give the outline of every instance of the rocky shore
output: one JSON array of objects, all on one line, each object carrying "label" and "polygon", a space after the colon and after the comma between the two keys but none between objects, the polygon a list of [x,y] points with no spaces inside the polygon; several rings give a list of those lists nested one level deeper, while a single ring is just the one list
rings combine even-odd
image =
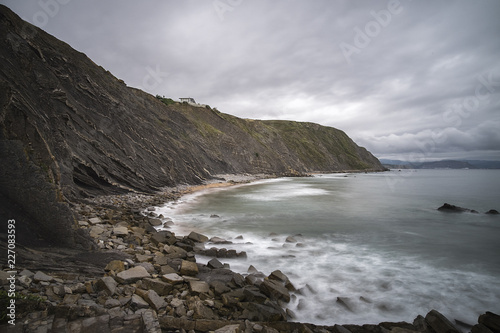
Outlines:
[{"label": "rocky shore", "polygon": [[[377,325],[347,325],[321,326],[293,322],[294,314],[286,306],[293,294],[298,292],[285,274],[278,270],[265,277],[256,270],[244,276],[233,272],[219,258],[246,257],[245,253],[211,247],[215,243],[222,244],[225,240],[215,237],[211,239],[194,231],[182,237],[169,231],[157,231],[157,227],[173,223],[156,214],[154,207],[175,199],[189,191],[201,189],[190,187],[177,187],[152,196],[133,194],[100,197],[75,203],[72,208],[79,217],[78,226],[87,231],[96,243],[95,250],[90,252],[80,252],[64,249],[18,248],[15,282],[6,268],[0,272],[0,282],[5,292],[15,284],[15,326],[8,324],[9,312],[2,312],[0,331],[17,332],[248,332],[261,332],[410,333],[414,332],[451,333],[469,330],[473,333],[500,333],[500,316],[490,313],[483,314],[475,325],[460,324],[460,330],[440,313],[432,310],[424,317],[418,316],[413,323],[381,323]],[[224,175],[204,186],[213,187],[250,181],[256,177]],[[214,257],[205,265],[196,262],[197,253]],[[4,292],[0,296],[3,311],[11,298]]]}]

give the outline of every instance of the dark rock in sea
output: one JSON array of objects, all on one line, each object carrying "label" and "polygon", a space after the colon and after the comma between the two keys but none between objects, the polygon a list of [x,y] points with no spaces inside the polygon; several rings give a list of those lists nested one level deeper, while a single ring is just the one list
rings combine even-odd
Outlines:
[{"label": "dark rock in sea", "polygon": [[489,329],[494,333],[500,333],[500,315],[492,313],[493,312],[486,312],[486,313],[480,316],[478,320],[479,324],[481,324],[485,326]]},{"label": "dark rock in sea", "polygon": [[494,333],[489,328],[482,324],[476,324],[478,325],[474,325],[470,330],[471,333]]},{"label": "dark rock in sea", "polygon": [[262,293],[274,299],[281,300],[288,303],[290,300],[290,295],[288,289],[281,283],[275,280],[270,280],[266,279],[260,284],[259,288]]},{"label": "dark rock in sea", "polygon": [[426,315],[425,320],[430,327],[437,333],[462,333],[443,315],[436,310],[432,310]]},{"label": "dark rock in sea", "polygon": [[218,259],[214,258],[207,263],[207,266],[213,269],[217,269],[224,268],[224,266]]},{"label": "dark rock in sea", "polygon": [[348,299],[341,297],[337,297],[337,301],[336,302],[350,312],[354,312],[351,305],[349,305],[349,303]]},{"label": "dark rock in sea", "polygon": [[472,210],[470,209],[457,206],[446,203],[445,203],[440,207],[438,209],[439,211],[446,212],[455,212],[459,213],[462,212],[479,213],[475,210]]},{"label": "dark rock in sea", "polygon": [[492,209],[488,211],[484,214],[488,214],[495,215],[500,214],[500,212],[496,211],[498,210]]},{"label": "dark rock in sea", "polygon": [[195,242],[199,243],[203,243],[208,241],[209,239],[207,236],[197,233],[193,231],[188,235],[188,239],[189,239]]}]

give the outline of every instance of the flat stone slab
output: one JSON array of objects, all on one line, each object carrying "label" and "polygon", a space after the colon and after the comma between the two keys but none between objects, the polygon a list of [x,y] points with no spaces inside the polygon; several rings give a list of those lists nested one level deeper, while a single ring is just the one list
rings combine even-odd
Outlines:
[{"label": "flat stone slab", "polygon": [[121,226],[119,227],[114,227],[113,230],[113,234],[119,236],[124,236],[128,235],[129,231],[127,227]]},{"label": "flat stone slab", "polygon": [[94,225],[97,224],[103,223],[103,221],[98,217],[94,217],[96,218],[91,218],[88,220],[90,224]]},{"label": "flat stone slab", "polygon": [[54,280],[54,278],[53,277],[46,274],[40,271],[37,271],[33,277],[33,280],[37,282],[39,281],[46,282],[50,282]]},{"label": "flat stone slab", "polygon": [[191,292],[196,295],[199,294],[203,293],[207,293],[210,291],[210,287],[209,284],[203,281],[189,281],[189,287]]},{"label": "flat stone slab", "polygon": [[183,278],[176,273],[168,273],[170,274],[166,274],[161,277],[163,281],[167,282],[171,284],[176,284],[181,283],[185,280]]},{"label": "flat stone slab", "polygon": [[151,277],[151,276],[144,267],[140,266],[137,266],[130,269],[121,272],[116,275],[117,279],[120,283],[124,283],[126,284],[133,283],[139,280],[140,279],[147,278]]}]

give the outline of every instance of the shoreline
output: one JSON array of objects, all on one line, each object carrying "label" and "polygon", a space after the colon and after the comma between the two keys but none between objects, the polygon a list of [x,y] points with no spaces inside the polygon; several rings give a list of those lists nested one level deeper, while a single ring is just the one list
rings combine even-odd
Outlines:
[{"label": "shoreline", "polygon": [[[196,263],[195,254],[207,254],[203,244],[209,240],[203,235],[193,232],[185,236],[176,235],[168,231],[157,232],[155,228],[161,221],[156,217],[141,214],[150,207],[177,200],[183,195],[209,189],[245,184],[262,179],[278,178],[270,175],[218,175],[213,180],[201,185],[186,185],[170,188],[153,195],[129,194],[88,199],[74,205],[73,209],[79,216],[78,227],[89,230],[99,248],[95,252],[51,249],[57,254],[50,255],[26,248],[24,255],[32,260],[19,260],[16,284],[18,291],[39,299],[35,304],[27,302],[31,309],[24,317],[20,307],[17,321],[29,332],[41,326],[51,329],[66,327],[82,327],[88,324],[98,327],[108,326],[110,331],[127,326],[149,332],[157,332],[183,329],[204,332],[212,331],[230,325],[235,325],[248,332],[289,332],[293,331],[349,333],[368,332],[379,333],[384,330],[398,332],[402,329],[416,332],[443,333],[429,323],[438,321],[449,332],[460,332],[448,320],[438,313],[430,311],[425,318],[419,315],[413,323],[383,323],[375,325],[346,325],[320,326],[304,323],[293,322],[293,313],[286,309],[287,301],[294,292],[294,287],[283,273],[276,271],[267,276],[249,275],[245,277],[221,266],[217,253],[212,253],[213,260],[205,265]],[[234,251],[223,256],[244,256]]]}]

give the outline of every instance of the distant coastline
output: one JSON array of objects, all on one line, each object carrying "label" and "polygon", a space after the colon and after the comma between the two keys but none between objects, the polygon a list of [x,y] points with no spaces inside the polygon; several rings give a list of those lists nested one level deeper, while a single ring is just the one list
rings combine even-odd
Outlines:
[{"label": "distant coastline", "polygon": [[379,159],[383,166],[389,169],[500,169],[500,161],[478,160],[444,160],[425,162],[414,162],[398,160],[384,159]]}]

